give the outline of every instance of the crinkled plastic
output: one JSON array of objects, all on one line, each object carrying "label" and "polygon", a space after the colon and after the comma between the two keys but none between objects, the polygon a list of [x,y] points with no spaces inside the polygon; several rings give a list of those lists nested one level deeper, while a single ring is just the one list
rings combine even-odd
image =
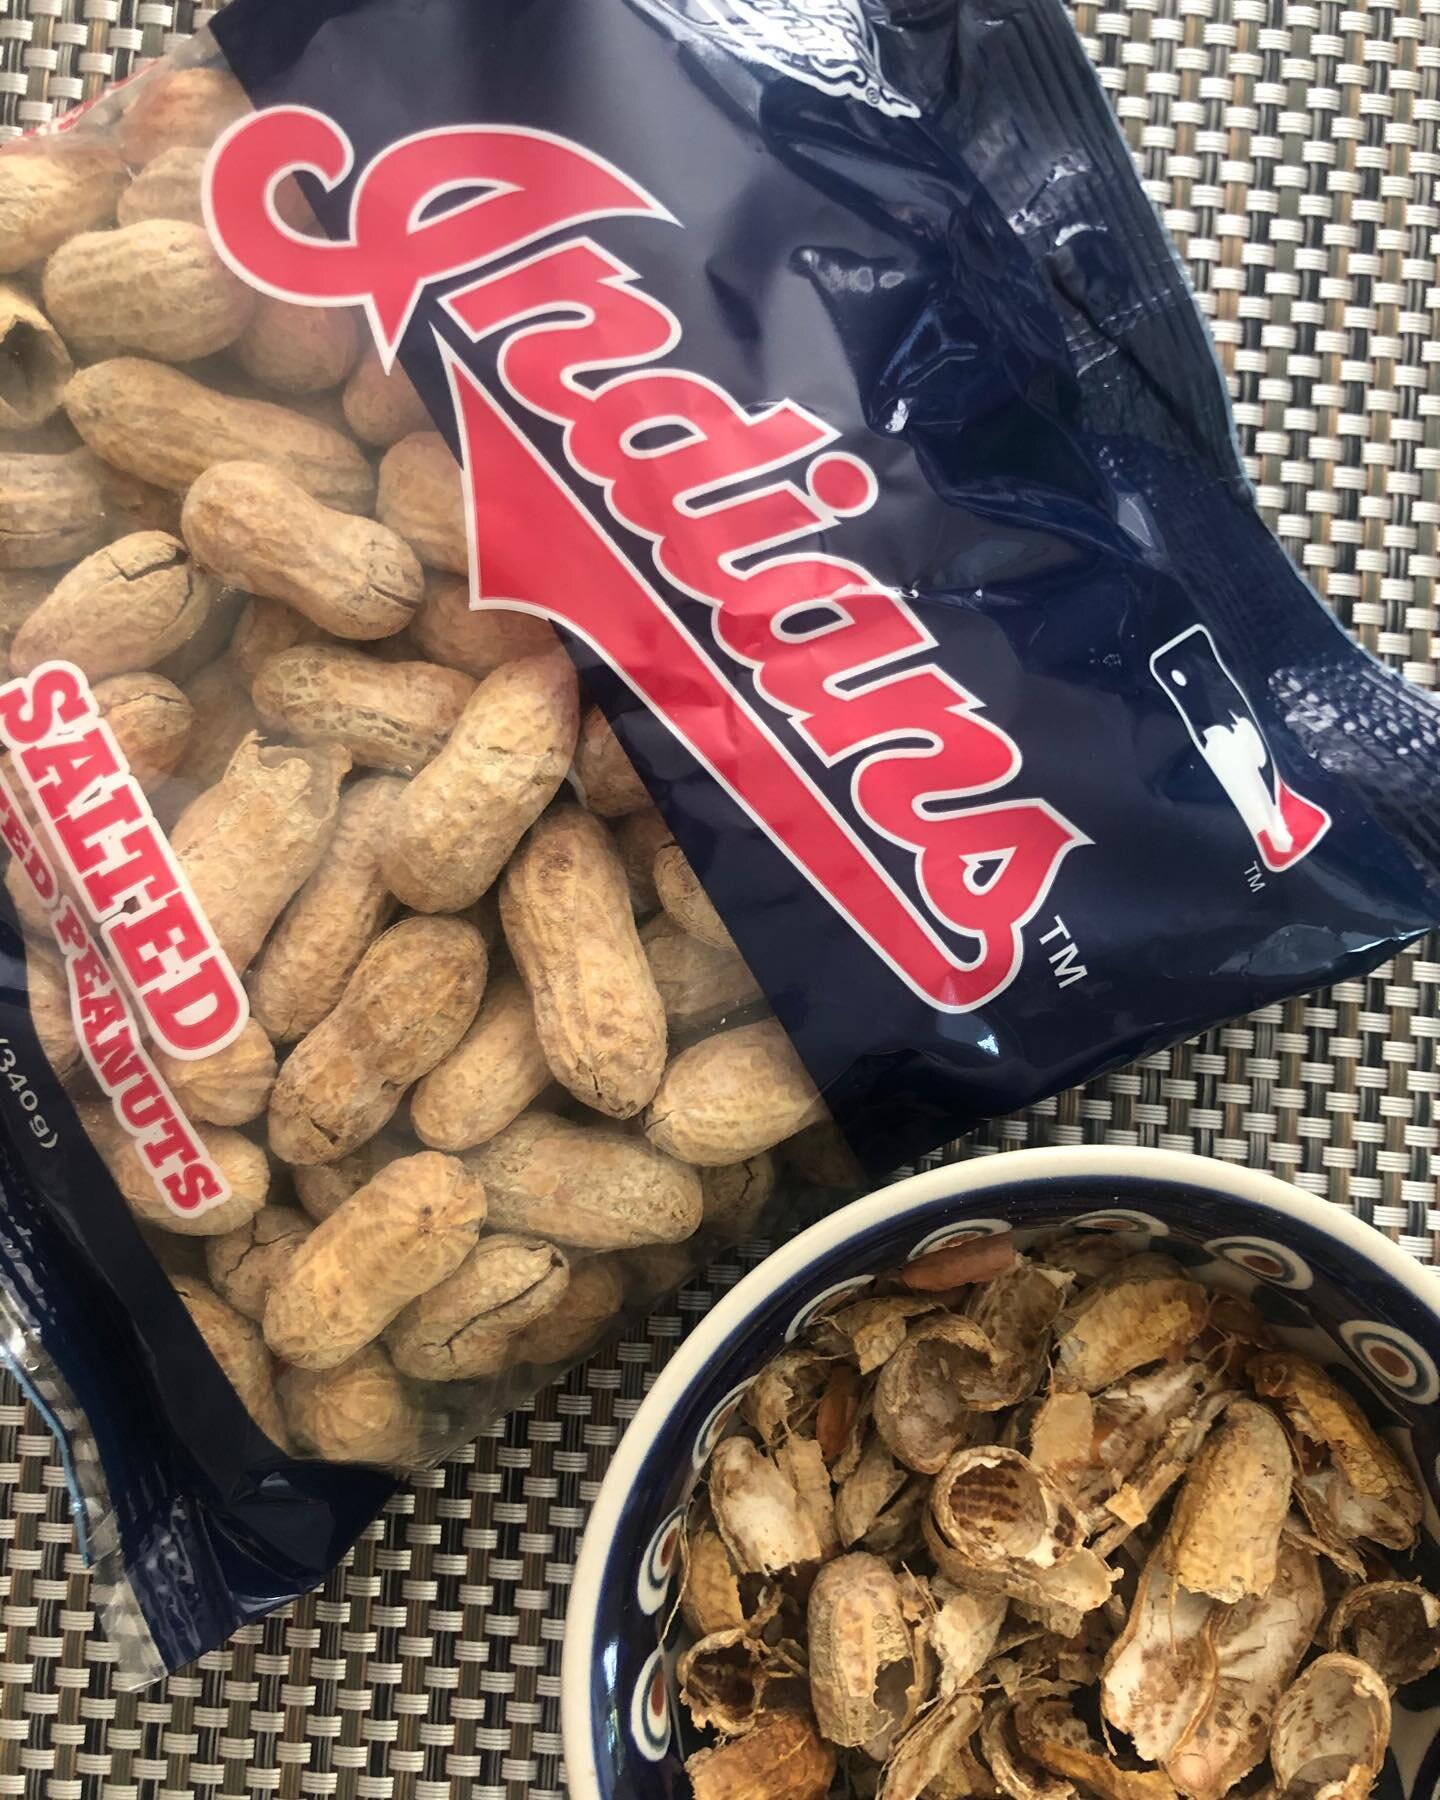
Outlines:
[{"label": "crinkled plastic", "polygon": [[0,153],[0,592],[12,679],[0,692],[5,762],[0,1264],[4,1354],[58,1432],[124,1682],[172,1669],[321,1577],[387,1494],[391,1467],[437,1455],[589,1346],[623,1307],[674,1286],[703,1250],[1002,1113],[1230,1015],[1372,968],[1437,920],[1436,708],[1348,641],[1255,515],[1207,334],[1057,0],[237,0],[191,46],[58,133]]}]

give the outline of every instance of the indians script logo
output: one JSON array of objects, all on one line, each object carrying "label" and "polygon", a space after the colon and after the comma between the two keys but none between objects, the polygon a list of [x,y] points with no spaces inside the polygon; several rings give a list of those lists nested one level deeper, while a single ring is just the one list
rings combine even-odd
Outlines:
[{"label": "indians script logo", "polygon": [[[351,173],[352,145],[332,120],[305,108],[274,108],[239,121],[213,151],[204,192],[207,223],[229,266],[264,292],[299,303],[363,305],[387,366],[426,291],[446,281],[431,318],[455,410],[471,539],[472,604],[511,606],[560,621],[607,661],[873,950],[934,1007],[961,1012],[982,1005],[1012,982],[1024,959],[1023,927],[1043,903],[1065,855],[1088,840],[1043,799],[1007,795],[1023,769],[1020,749],[960,681],[931,657],[936,642],[900,594],[827,547],[877,500],[876,477],[823,420],[789,399],[749,408],[684,361],[682,324],[593,233],[613,217],[639,218],[670,234],[677,221],[632,179],[583,147],[544,132],[480,125],[423,133],[389,146],[355,181],[347,238],[333,242],[298,235],[275,211],[274,190],[285,174],[304,168],[331,187]],[[481,379],[451,342],[494,347],[494,371]],[[708,634],[684,627],[674,596],[702,604]],[[534,440],[537,420],[561,434],[547,461]]]},{"label": "indians script logo", "polygon": [[1280,872],[1300,861],[1321,839],[1332,823],[1327,812],[1289,787],[1279,772],[1257,719],[1237,682],[1222,662],[1210,632],[1197,624],[1163,644],[1151,657],[1151,672],[1184,721],[1191,739],[1245,825],[1269,871]]},{"label": "indians script logo", "polygon": [[862,10],[863,0],[640,0],[640,5],[653,14],[681,20],[740,57],[760,63],[829,94],[859,99],[891,117],[918,117],[919,106],[886,84],[880,70],[880,52],[874,29]]}]

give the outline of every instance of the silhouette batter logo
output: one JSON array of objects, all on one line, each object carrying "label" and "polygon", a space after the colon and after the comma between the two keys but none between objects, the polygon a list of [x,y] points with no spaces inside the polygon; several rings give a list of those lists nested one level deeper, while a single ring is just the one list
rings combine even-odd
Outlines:
[{"label": "silhouette batter logo", "polygon": [[1194,744],[1249,831],[1266,868],[1277,873],[1298,863],[1321,839],[1332,822],[1325,811],[1290,788],[1281,775],[1255,715],[1238,684],[1220,658],[1212,635],[1198,624],[1172,638],[1152,655],[1150,665],[1153,675],[1179,713]]}]

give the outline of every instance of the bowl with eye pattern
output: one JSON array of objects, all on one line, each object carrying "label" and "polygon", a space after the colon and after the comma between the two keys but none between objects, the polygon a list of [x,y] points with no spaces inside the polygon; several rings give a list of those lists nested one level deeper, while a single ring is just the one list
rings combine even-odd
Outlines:
[{"label": "bowl with eye pattern", "polygon": [[[822,1313],[864,1292],[880,1273],[963,1238],[1013,1229],[1019,1247],[1060,1228],[1124,1234],[1128,1245],[1164,1252],[1205,1284],[1249,1297],[1283,1346],[1313,1357],[1354,1394],[1419,1479],[1426,1501],[1421,1544],[1410,1569],[1433,1588],[1440,1574],[1440,1276],[1348,1212],[1268,1175],[1177,1152],[1096,1146],[1016,1151],[938,1168],[890,1185],[833,1213],[776,1250],[702,1317],[654,1383],[617,1449],[591,1514],[576,1569],[566,1623],[561,1695],[565,1758],[571,1800],[683,1800],[690,1790],[682,1762],[702,1744],[678,1705],[674,1667],[684,1643],[678,1612],[681,1523],[709,1454],[729,1426],[749,1383],[764,1364]],[[1375,1791],[1378,1800],[1431,1800],[1440,1779],[1440,1675],[1439,1671],[1396,1696],[1391,1751]]]}]

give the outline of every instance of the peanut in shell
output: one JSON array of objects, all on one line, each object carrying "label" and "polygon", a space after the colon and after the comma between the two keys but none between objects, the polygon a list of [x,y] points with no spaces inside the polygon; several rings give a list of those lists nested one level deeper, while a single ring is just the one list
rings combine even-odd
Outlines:
[{"label": "peanut in shell", "polygon": [[268,1293],[288,1268],[291,1259],[313,1228],[310,1220],[293,1208],[268,1204],[234,1231],[205,1240],[204,1251],[209,1279],[216,1292],[241,1315],[257,1323],[263,1320]]},{"label": "peanut in shell", "polygon": [[217,254],[204,227],[175,220],[151,219],[110,230],[79,233],[60,246],[46,263],[40,287],[45,310],[65,339],[91,358],[132,353],[170,363],[188,362],[224,349],[242,334],[255,311],[256,293],[236,277]]},{"label": "peanut in shell", "polygon": [[226,649],[226,657],[236,677],[248,688],[267,660],[282,651],[306,644],[333,642],[329,633],[281,600],[253,597],[247,600],[235,624]]},{"label": "peanut in shell", "polygon": [[184,693],[173,681],[152,672],[132,672],[109,677],[94,683],[93,690],[97,708],[112,730],[131,773],[144,789],[150,790],[171,775],[182,756],[195,721],[194,708]]},{"label": "peanut in shell", "polygon": [[133,167],[144,167],[167,150],[180,146],[206,150],[229,125],[253,109],[240,83],[226,70],[215,65],[160,66],[136,84],[118,126],[119,145],[127,162]]},{"label": "peanut in shell", "polygon": [[577,807],[563,805],[534,825],[507,866],[501,887],[501,910],[507,943],[533,1000],[538,1035],[556,1078],[588,1106],[619,1120],[635,1116],[652,1096],[663,1072],[667,1033],[663,1006],[635,927],[624,871],[605,826]]},{"label": "peanut in shell", "polygon": [[391,1163],[312,1231],[268,1294],[264,1322],[265,1337],[274,1353],[300,1369],[334,1369],[378,1337],[408,1303],[455,1271],[474,1247],[487,1209],[482,1185],[457,1159],[426,1152]]},{"label": "peanut in shell", "polygon": [[569,1281],[562,1306],[552,1310],[513,1334],[508,1341],[509,1364],[530,1363],[544,1366],[567,1362],[587,1350],[616,1322],[626,1302],[625,1272],[619,1255],[592,1255],[577,1261],[572,1254]]},{"label": "peanut in shell", "polygon": [[699,1167],[739,1162],[767,1150],[824,1115],[824,1106],[782,1027],[772,1019],[712,1035],[675,1056],[668,1065],[646,1115],[645,1131],[653,1145]]},{"label": "peanut in shell", "polygon": [[432,430],[418,430],[391,446],[381,461],[375,509],[377,518],[406,539],[422,562],[429,567],[464,575],[469,568],[469,545],[460,469],[442,435]]},{"label": "peanut in shell", "polygon": [[396,778],[380,776],[356,781],[341,794],[334,828],[320,862],[275,925],[251,971],[248,984],[253,1015],[278,1042],[293,1042],[315,1028],[336,1006],[362,955],[395,912],[395,901],[382,880],[379,863],[385,832],[403,784]]},{"label": "peanut in shell", "polygon": [[190,1237],[216,1237],[238,1228],[263,1207],[269,1195],[269,1166],[263,1150],[236,1130],[204,1125],[191,1125],[196,1139],[230,1186],[230,1196],[201,1211],[181,1212],[172,1207],[157,1188],[153,1174],[132,1137],[120,1126],[107,1102],[86,1101],[77,1109],[85,1132],[102,1157],[123,1198],[137,1219],[160,1230]]},{"label": "peanut in shell", "polygon": [[543,656],[508,662],[479,683],[444,746],[408,786],[396,805],[385,836],[382,866],[387,886],[403,903],[424,912],[453,912],[468,906],[492,886],[522,837],[556,793],[570,764],[578,722],[577,683],[569,658],[558,649]]},{"label": "peanut in shell", "polygon": [[205,148],[183,145],[174,145],[158,154],[139,171],[121,194],[116,206],[116,217],[122,226],[153,219],[177,220],[199,226],[204,224],[201,184],[208,153]]},{"label": "peanut in shell", "polygon": [[552,1082],[550,1069],[536,1031],[531,999],[518,975],[508,971],[488,983],[476,1020],[454,1050],[418,1082],[411,1099],[411,1121],[417,1136],[430,1147],[450,1152],[467,1150],[491,1140],[524,1112]]},{"label": "peanut in shell", "polygon": [[184,543],[161,532],[131,533],[87,557],[66,575],[18,630],[11,648],[11,667],[18,673],[27,673],[44,662],[61,658],[75,663],[91,679],[146,669],[188,640],[199,629],[219,590],[213,578],[197,567]]},{"label": "peanut in shell", "polygon": [[100,458],[156,486],[184,492],[212,463],[256,460],[278,469],[321,503],[348,512],[368,512],[375,490],[373,471],[360,449],[347,436],[299,411],[267,402],[219,393],[164,363],[120,356],[79,370],[65,391],[63,405],[83,440]]},{"label": "peanut in shell", "polygon": [[23,141],[6,147],[0,158],[0,272],[13,273],[39,261],[72,236],[110,220],[127,179],[123,163],[113,150],[51,139]]},{"label": "peanut in shell", "polygon": [[258,1327],[233,1309],[202,1282],[190,1277],[177,1277],[171,1281],[193,1323],[255,1424],[281,1449],[288,1448],[288,1436],[275,1392],[274,1366]]},{"label": "peanut in shell", "polygon": [[109,539],[111,514],[98,461],[84,448],[56,453],[0,452],[0,570],[22,570],[51,567],[87,555]]},{"label": "peanut in shell", "polygon": [[63,1082],[81,1070],[82,1057],[71,1011],[69,985],[64,964],[48,944],[39,943],[26,947],[26,969],[30,1018],[43,1053],[56,1077]]},{"label": "peanut in shell", "polygon": [[589,1250],[614,1250],[685,1241],[699,1228],[703,1205],[698,1174],[694,1170],[652,1149],[642,1138],[611,1127],[581,1125],[534,1110],[522,1116],[486,1144],[466,1154],[465,1161],[486,1185],[492,1227]]},{"label": "peanut in shell", "polygon": [[[659,851],[672,840],[669,828],[657,809],[652,806],[618,819],[613,826],[616,843],[630,888],[633,908],[637,917],[643,919],[656,912],[660,903],[654,880],[654,864]],[[668,921],[677,932],[681,928]]]},{"label": "peanut in shell", "polygon": [[485,1234],[456,1271],[411,1302],[386,1331],[386,1345],[398,1369],[414,1378],[437,1381],[465,1380],[499,1372],[508,1359],[509,1343],[515,1332],[536,1322],[562,1304],[569,1282],[569,1265],[562,1251],[544,1239],[501,1233]]},{"label": "peanut in shell", "polygon": [[481,680],[505,663],[559,649],[559,641],[551,624],[530,614],[501,607],[472,608],[469,583],[465,578],[429,571],[424,597],[407,631],[415,648],[428,659]]},{"label": "peanut in shell", "polygon": [[345,378],[359,351],[360,333],[355,314],[347,309],[303,306],[262,294],[257,298],[251,318],[230,349],[235,362],[258,383],[285,395],[306,396],[337,387]]},{"label": "peanut in shell", "polygon": [[460,717],[475,685],[468,676],[425,662],[389,662],[342,646],[312,645],[293,648],[270,658],[257,674],[251,690],[259,715],[274,730],[312,744],[332,744],[344,749],[357,764],[396,774],[416,774],[439,752]]},{"label": "peanut in shell", "polygon": [[216,787],[200,797],[206,808],[200,825],[186,833],[176,854],[219,944],[238,974],[247,970],[276,919],[321,859],[336,822],[340,782],[349,763],[341,751],[263,744],[253,735],[241,743]]},{"label": "peanut in shell", "polygon": [[660,903],[666,912],[681,928],[715,948],[738,954],[733,939],[701,883],[677,844],[670,842],[661,847],[656,856],[653,871],[653,880]]},{"label": "peanut in shell", "polygon": [[414,1146],[389,1133],[381,1132],[347,1155],[329,1163],[295,1167],[292,1172],[297,1197],[303,1210],[313,1222],[322,1222],[353,1194],[366,1185],[389,1163],[413,1152]]},{"label": "peanut in shell", "polygon": [[181,685],[193,713],[193,722],[180,758],[173,772],[180,792],[190,795],[212,788],[220,781],[242,742],[260,729],[261,723],[248,692],[238,679],[228,661],[223,657],[205,665]]},{"label": "peanut in shell", "polygon": [[348,1154],[388,1123],[407,1088],[447,1056],[471,1024],[484,990],[487,962],[483,943],[474,928],[459,919],[412,917],[390,927],[365,952],[332,1012],[298,1044],[280,1071],[269,1108],[270,1144],[276,1155],[293,1166],[329,1162]]},{"label": "peanut in shell", "polygon": [[584,716],[575,754],[575,772],[580,782],[588,809],[602,818],[619,818],[639,811],[651,805],[649,793],[620,744],[603,711],[598,707],[590,707]]},{"label": "peanut in shell", "polygon": [[726,1015],[762,1000],[764,995],[744,961],[732,950],[718,949],[680,928],[668,914],[662,913],[642,927],[640,935],[671,1032],[680,1038],[718,1024]]},{"label": "peanut in shell", "polygon": [[343,414],[352,434],[366,444],[386,448],[413,433],[425,431],[431,426],[428,411],[398,361],[387,375],[376,349],[367,345],[350,375],[343,393]]},{"label": "peanut in shell", "polygon": [[266,1110],[278,1069],[272,1042],[253,1017],[231,1043],[201,1058],[181,1059],[156,1050],[155,1061],[188,1118],[221,1126],[237,1126],[259,1118]]},{"label": "peanut in shell", "polygon": [[419,1452],[422,1418],[408,1383],[397,1373],[382,1347],[372,1343],[335,1368],[318,1371],[292,1367],[282,1375],[277,1387],[286,1423],[298,1447],[329,1462],[404,1466],[414,1461]]},{"label": "peanut in shell", "polygon": [[216,462],[197,477],[185,498],[181,530],[197,560],[224,581],[259,596],[285,602],[325,632],[342,639],[361,640],[387,637],[406,627],[424,592],[421,567],[404,541],[378,523],[322,505],[283,472],[257,461]]}]

